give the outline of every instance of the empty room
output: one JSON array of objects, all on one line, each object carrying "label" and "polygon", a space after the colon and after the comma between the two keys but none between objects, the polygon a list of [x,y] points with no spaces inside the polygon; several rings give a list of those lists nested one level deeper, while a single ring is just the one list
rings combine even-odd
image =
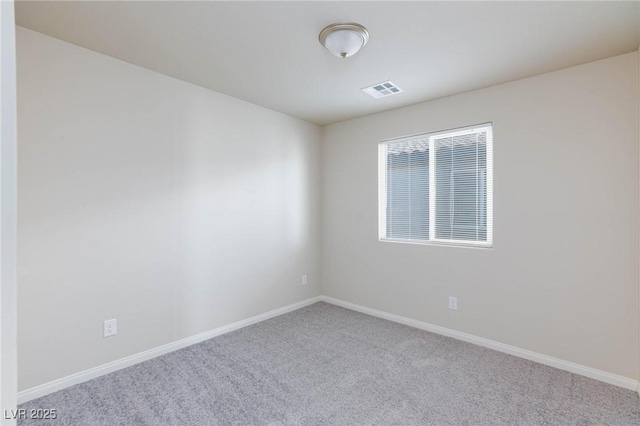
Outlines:
[{"label": "empty room", "polygon": [[0,405],[3,425],[640,425],[640,2],[148,1],[5,1],[0,2],[1,89],[0,200]]}]

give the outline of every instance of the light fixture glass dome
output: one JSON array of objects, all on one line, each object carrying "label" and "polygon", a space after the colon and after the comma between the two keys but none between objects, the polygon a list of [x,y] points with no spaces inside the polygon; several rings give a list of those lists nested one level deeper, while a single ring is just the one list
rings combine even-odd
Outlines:
[{"label": "light fixture glass dome", "polygon": [[368,42],[369,36],[368,31],[362,25],[355,23],[344,23],[342,24],[333,24],[326,27],[322,30],[319,36],[320,43],[335,56],[346,58],[352,56],[356,53]]}]

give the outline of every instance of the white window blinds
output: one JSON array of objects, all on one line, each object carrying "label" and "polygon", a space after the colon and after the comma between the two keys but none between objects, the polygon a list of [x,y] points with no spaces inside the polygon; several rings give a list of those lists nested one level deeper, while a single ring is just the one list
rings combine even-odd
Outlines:
[{"label": "white window blinds", "polygon": [[379,147],[379,204],[379,231],[381,240],[485,246],[492,246],[492,124],[470,127],[382,142]]}]

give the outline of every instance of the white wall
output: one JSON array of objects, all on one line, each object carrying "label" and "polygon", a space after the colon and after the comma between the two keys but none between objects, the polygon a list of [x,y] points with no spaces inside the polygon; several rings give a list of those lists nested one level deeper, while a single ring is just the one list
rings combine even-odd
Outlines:
[{"label": "white wall", "polygon": [[[18,250],[19,298],[19,389],[24,389],[317,295],[319,296],[320,128],[306,122],[152,72],[21,28],[18,32],[19,224]],[[102,338],[102,320],[118,319],[118,336]],[[309,285],[301,286],[301,274],[309,275]]]},{"label": "white wall", "polygon": [[[400,315],[454,329],[631,378],[638,378],[638,273],[639,269],[638,58],[634,53],[485,89],[327,126],[323,148],[323,239],[322,262],[323,294]],[[377,230],[377,142],[383,139],[486,122],[494,122],[494,248],[490,250],[378,242]],[[449,294],[459,297],[459,311],[449,311],[446,304]]]},{"label": "white wall", "polygon": [[4,413],[16,408],[17,380],[17,347],[16,343],[17,325],[16,244],[16,230],[17,208],[16,196],[17,184],[16,168],[17,164],[16,151],[16,73],[14,1],[0,1],[0,47],[1,55],[0,78],[0,97],[1,101],[0,118],[0,226],[1,245],[0,250],[0,406],[3,425],[15,424],[15,419],[6,419]]}]

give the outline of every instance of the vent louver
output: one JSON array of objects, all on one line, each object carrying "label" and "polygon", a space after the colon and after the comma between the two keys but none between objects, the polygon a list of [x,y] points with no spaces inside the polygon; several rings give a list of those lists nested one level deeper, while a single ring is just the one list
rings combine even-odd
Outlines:
[{"label": "vent louver", "polygon": [[391,81],[383,81],[385,82],[378,83],[368,87],[362,88],[362,91],[376,98],[381,98],[389,96],[403,92],[403,90],[401,89]]}]

